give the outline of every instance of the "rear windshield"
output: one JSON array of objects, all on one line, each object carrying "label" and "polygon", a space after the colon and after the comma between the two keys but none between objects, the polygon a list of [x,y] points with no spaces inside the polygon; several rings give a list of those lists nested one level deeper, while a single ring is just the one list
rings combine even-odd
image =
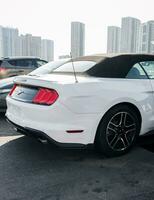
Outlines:
[{"label": "rear windshield", "polygon": [[62,72],[66,73],[65,72],[67,73],[72,72],[73,74],[73,67],[75,70],[75,72],[80,73],[86,72],[88,70],[96,64],[96,62],[92,61],[77,61],[71,62],[71,61],[64,64],[60,67],[53,71],[57,73],[58,71],[58,73],[60,72],[64,73]]}]

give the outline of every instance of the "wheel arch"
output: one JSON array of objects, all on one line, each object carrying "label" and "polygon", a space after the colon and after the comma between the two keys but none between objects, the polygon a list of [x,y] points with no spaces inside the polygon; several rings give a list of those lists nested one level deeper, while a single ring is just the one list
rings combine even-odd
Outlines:
[{"label": "wheel arch", "polygon": [[120,102],[122,103],[118,103],[109,108],[104,114],[100,120],[98,125],[96,131],[94,142],[95,142],[98,130],[101,123],[106,114],[112,109],[116,107],[121,105],[125,105],[134,110],[137,115],[137,116],[139,120],[140,125],[140,129],[141,131],[142,117],[141,113],[138,107],[132,103],[128,102]]}]

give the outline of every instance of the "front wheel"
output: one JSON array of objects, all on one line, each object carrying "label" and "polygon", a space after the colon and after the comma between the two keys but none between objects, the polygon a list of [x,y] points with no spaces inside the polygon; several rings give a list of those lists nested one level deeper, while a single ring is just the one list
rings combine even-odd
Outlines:
[{"label": "front wheel", "polygon": [[97,149],[100,152],[109,157],[118,156],[122,155],[128,152],[131,148],[135,142],[138,135],[139,135],[140,129],[140,123],[136,113],[134,109],[125,105],[119,105],[109,110],[102,119],[98,128],[95,140],[95,145]]}]

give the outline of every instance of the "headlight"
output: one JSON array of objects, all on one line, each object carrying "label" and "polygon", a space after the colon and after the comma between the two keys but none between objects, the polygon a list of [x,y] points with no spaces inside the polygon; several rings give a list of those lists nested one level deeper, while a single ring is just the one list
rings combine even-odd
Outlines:
[{"label": "headlight", "polygon": [[9,93],[11,89],[0,89],[0,94],[2,94]]}]

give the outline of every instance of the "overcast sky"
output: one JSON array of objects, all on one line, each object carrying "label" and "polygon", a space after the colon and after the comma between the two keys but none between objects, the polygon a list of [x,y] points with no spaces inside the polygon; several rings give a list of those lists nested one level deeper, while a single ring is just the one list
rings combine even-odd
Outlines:
[{"label": "overcast sky", "polygon": [[114,25],[121,26],[121,17],[128,16],[139,18],[143,22],[150,20],[154,20],[154,0],[0,0],[1,9],[0,12],[0,25],[13,27],[17,27],[22,34],[31,33],[34,35],[49,39],[53,39],[55,43],[55,58],[59,55],[68,54],[70,50],[70,25],[71,21],[80,21],[85,23],[86,37],[86,54],[97,53],[102,52],[106,52],[107,28],[108,25]]}]

